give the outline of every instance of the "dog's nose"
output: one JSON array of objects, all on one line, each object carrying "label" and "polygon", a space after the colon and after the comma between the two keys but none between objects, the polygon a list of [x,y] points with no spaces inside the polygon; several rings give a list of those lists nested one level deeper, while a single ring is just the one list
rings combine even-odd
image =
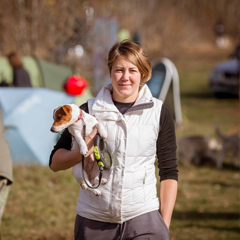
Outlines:
[{"label": "dog's nose", "polygon": [[54,132],[53,127],[51,127],[50,131]]}]

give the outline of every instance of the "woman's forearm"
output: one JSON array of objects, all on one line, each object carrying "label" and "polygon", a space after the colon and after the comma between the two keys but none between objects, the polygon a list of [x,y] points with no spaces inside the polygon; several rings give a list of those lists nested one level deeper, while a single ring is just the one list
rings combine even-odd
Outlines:
[{"label": "woman's forearm", "polygon": [[58,149],[54,154],[52,158],[52,162],[51,163],[50,168],[55,172],[62,170],[65,170],[72,167],[76,164],[82,160],[82,156],[79,151],[79,149],[72,151],[67,150],[62,148],[63,149]]},{"label": "woman's forearm", "polygon": [[168,179],[163,181],[162,181],[160,185],[160,209],[162,217],[168,227],[169,228],[171,221],[172,214],[174,207],[176,199],[177,193],[178,183],[176,180]]}]

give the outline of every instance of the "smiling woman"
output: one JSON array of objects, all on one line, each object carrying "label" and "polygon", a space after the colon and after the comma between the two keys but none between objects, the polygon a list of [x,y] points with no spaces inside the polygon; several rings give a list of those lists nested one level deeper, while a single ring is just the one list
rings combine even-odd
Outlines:
[{"label": "smiling woman", "polygon": [[145,53],[140,45],[131,41],[125,40],[125,41],[118,43],[117,43],[110,49],[108,57],[108,66],[110,74],[112,72],[111,71],[118,57],[122,57],[126,60],[134,65],[134,67],[137,67],[141,75],[141,83],[146,82],[151,78],[151,75],[152,69],[150,61],[148,57]]},{"label": "smiling woman", "polygon": [[147,56],[143,51],[140,45],[136,43],[129,41],[123,41],[122,43],[118,43],[114,45],[111,49],[109,53],[108,62],[108,66],[113,87],[113,95],[112,93],[113,100],[120,102],[133,102],[137,99],[138,93],[144,83],[148,81],[151,77],[151,65],[150,61]]},{"label": "smiling woman", "polygon": [[[112,83],[103,87],[96,97],[81,106],[83,110],[94,116],[106,128],[107,138],[103,140],[106,149],[112,160],[111,168],[103,171],[108,176],[108,182],[99,186],[102,195],[98,198],[81,187],[77,204],[77,214],[75,222],[75,239],[95,240],[140,239],[144,238],[155,240],[160,239],[165,240],[169,239],[169,229],[172,213],[176,198],[178,174],[176,156],[176,144],[174,122],[169,110],[164,106],[162,101],[153,97],[146,83],[151,78],[151,63],[140,45],[128,40],[116,44],[110,49],[108,57],[108,66]],[[56,171],[66,169],[81,161],[81,157],[75,150],[71,151],[71,135],[65,130],[53,150],[50,159],[50,168]],[[160,205],[157,195],[155,169],[156,156],[157,156],[161,184],[160,199]],[[90,159],[85,156],[87,165]],[[94,134],[90,134],[93,139]],[[88,145],[89,149],[93,146]]]},{"label": "smiling woman", "polygon": [[111,71],[110,76],[112,80],[113,89],[113,93],[112,96],[113,100],[120,102],[134,102],[137,98],[139,90],[141,79],[141,75],[137,67],[123,57],[119,56],[116,60]]}]

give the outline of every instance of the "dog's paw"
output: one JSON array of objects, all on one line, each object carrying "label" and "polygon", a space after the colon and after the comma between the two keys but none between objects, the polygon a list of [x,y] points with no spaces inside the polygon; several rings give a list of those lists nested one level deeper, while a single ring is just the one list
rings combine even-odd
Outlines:
[{"label": "dog's paw", "polygon": [[91,180],[91,184],[93,185],[97,185],[99,182],[99,177],[98,176],[96,177],[95,178]]},{"label": "dog's paw", "polygon": [[101,134],[100,134],[103,139],[106,139],[107,137],[107,132],[106,131],[102,131]]},{"label": "dog's paw", "polygon": [[105,178],[102,178],[101,180],[101,184],[103,184],[103,185],[107,183],[109,181]]},{"label": "dog's paw", "polygon": [[88,150],[87,146],[83,146],[80,148],[80,152],[82,155],[86,155],[88,151]]},{"label": "dog's paw", "polygon": [[100,196],[101,195],[101,191],[97,189],[93,189],[93,191],[95,195],[96,196]]},{"label": "dog's paw", "polygon": [[88,189],[88,186],[84,183],[80,184],[80,186],[84,189]]},{"label": "dog's paw", "polygon": [[98,124],[97,126],[98,130],[99,133],[102,138],[105,139],[107,138],[107,132],[103,125],[102,124]]}]

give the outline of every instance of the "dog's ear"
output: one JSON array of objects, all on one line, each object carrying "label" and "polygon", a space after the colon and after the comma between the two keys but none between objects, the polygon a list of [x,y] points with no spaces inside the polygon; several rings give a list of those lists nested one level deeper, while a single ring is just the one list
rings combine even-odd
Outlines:
[{"label": "dog's ear", "polygon": [[56,111],[61,107],[57,107],[59,108],[54,109],[53,114],[53,118],[54,118]]},{"label": "dog's ear", "polygon": [[67,105],[66,105],[62,106],[62,108],[63,112],[67,115],[71,112],[72,108],[71,110],[71,106]]}]

